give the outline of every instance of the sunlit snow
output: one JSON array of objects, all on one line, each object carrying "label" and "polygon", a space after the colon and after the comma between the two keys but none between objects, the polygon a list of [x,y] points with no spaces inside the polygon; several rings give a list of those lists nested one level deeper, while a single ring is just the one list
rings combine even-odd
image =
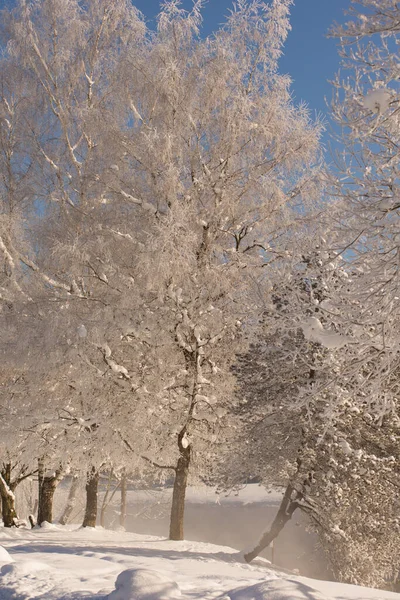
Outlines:
[{"label": "sunlit snow", "polygon": [[[307,578],[274,566],[264,558],[258,558],[250,564],[245,563],[242,552],[225,546],[193,541],[172,542],[165,538],[96,528],[81,528],[78,524],[67,526],[54,525],[32,530],[0,528],[0,600],[238,600],[400,600],[400,594]],[[240,507],[245,502],[249,510],[263,502],[267,502],[265,489],[255,485],[248,487],[237,496],[221,499],[231,506],[230,519],[221,521],[219,528],[234,528],[240,516]],[[198,499],[198,510],[205,502],[215,506],[215,494],[198,488],[191,500]],[[274,491],[271,496],[275,502],[279,499]]]}]

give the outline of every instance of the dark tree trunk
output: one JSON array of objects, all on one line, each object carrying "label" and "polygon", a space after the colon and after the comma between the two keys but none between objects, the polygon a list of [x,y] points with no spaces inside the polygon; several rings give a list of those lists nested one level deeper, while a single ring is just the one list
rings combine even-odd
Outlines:
[{"label": "dark tree trunk", "polygon": [[171,509],[169,539],[172,540],[184,540],[184,521],[185,499],[188,476],[191,456],[191,446],[183,447],[181,443],[186,431],[182,431],[179,435],[178,440],[178,444],[180,452],[180,456],[175,471],[175,476]]},{"label": "dark tree trunk", "polygon": [[16,526],[16,522],[18,519],[18,517],[15,506],[15,501],[14,497],[8,494],[1,494],[2,510],[2,515],[4,527],[11,527]]},{"label": "dark tree trunk", "polygon": [[54,494],[57,487],[63,476],[61,469],[57,470],[53,476],[46,476],[45,473],[44,463],[39,460],[38,477],[39,490],[38,499],[38,514],[37,523],[40,527],[44,522],[53,523],[53,504]]},{"label": "dark tree trunk", "polygon": [[127,501],[127,477],[124,469],[121,475],[121,488],[120,492],[121,496],[120,512],[120,516],[119,521],[120,527],[125,529],[126,523]]},{"label": "dark tree trunk", "polygon": [[95,527],[97,518],[98,491],[99,473],[93,466],[91,471],[87,473],[86,496],[86,506],[83,524],[83,527]]},{"label": "dark tree trunk", "polygon": [[16,521],[19,519],[16,511],[14,491],[16,486],[11,483],[11,464],[7,462],[3,467],[0,473],[0,491],[2,510],[2,515],[4,527],[11,527],[16,526]]},{"label": "dark tree trunk", "polygon": [[[273,540],[277,537],[287,523],[291,518],[294,512],[299,506],[298,501],[301,496],[295,491],[293,487],[289,484],[286,490],[280,506],[269,530],[264,533],[256,547],[252,550],[244,555],[245,560],[249,563],[256,557],[266,548],[270,545]],[[294,494],[296,499],[291,499]]]},{"label": "dark tree trunk", "polygon": [[45,522],[52,523],[53,519],[53,504],[54,494],[57,487],[53,477],[43,477],[40,484],[39,491],[38,516],[37,523],[41,526]]},{"label": "dark tree trunk", "polygon": [[70,517],[75,506],[79,484],[79,476],[74,474],[71,484],[66,505],[62,514],[58,522],[62,525],[66,525]]}]

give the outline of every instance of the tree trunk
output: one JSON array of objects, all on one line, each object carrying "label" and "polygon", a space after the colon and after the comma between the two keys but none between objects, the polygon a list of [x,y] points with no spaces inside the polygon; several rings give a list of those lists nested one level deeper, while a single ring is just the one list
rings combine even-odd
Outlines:
[{"label": "tree trunk", "polygon": [[[256,557],[266,548],[270,545],[273,540],[277,537],[286,524],[291,518],[294,512],[299,506],[298,502],[300,495],[295,491],[293,487],[289,484],[286,489],[285,493],[277,513],[273,521],[269,530],[263,534],[257,546],[252,550],[244,555],[245,560],[249,563]],[[294,492],[296,499],[291,499]]]},{"label": "tree trunk", "polygon": [[66,525],[71,515],[76,503],[78,489],[80,480],[78,475],[73,475],[72,480],[70,488],[66,505],[62,514],[58,522],[62,525]]},{"label": "tree trunk", "polygon": [[175,471],[175,475],[170,520],[169,540],[184,540],[184,520],[185,498],[191,454],[191,446],[183,447],[180,438],[178,442],[180,449],[180,455]]},{"label": "tree trunk", "polygon": [[121,475],[121,488],[120,495],[121,493],[120,514],[119,523],[121,528],[125,529],[126,524],[127,502],[127,478],[125,468]]},{"label": "tree trunk", "polygon": [[105,516],[107,508],[114,494],[112,494],[110,498],[110,491],[112,483],[113,475],[114,475],[113,468],[109,473],[106,490],[103,499],[100,511],[100,526],[104,528],[105,526]]},{"label": "tree trunk", "polygon": [[11,527],[16,526],[16,522],[18,519],[18,517],[15,506],[15,496],[11,493],[13,495],[7,494],[1,494],[2,510],[2,515],[4,527]]},{"label": "tree trunk", "polygon": [[53,519],[53,504],[54,494],[57,486],[55,482],[53,477],[43,477],[40,484],[39,489],[38,517],[37,522],[40,527],[44,522],[52,523]]},{"label": "tree trunk", "polygon": [[54,494],[57,487],[63,476],[61,468],[56,471],[54,475],[50,476],[45,475],[44,461],[39,461],[38,474],[39,493],[38,496],[38,514],[37,523],[40,527],[45,522],[52,523],[53,519],[53,504]]},{"label": "tree trunk", "polygon": [[83,527],[96,527],[97,513],[98,491],[99,473],[94,466],[91,471],[87,473],[86,494],[86,506],[83,524]]},{"label": "tree trunk", "polygon": [[18,518],[15,505],[15,499],[14,490],[16,486],[13,486],[11,482],[11,464],[5,464],[0,473],[0,492],[2,508],[2,515],[4,527],[11,527],[16,526],[16,521]]}]

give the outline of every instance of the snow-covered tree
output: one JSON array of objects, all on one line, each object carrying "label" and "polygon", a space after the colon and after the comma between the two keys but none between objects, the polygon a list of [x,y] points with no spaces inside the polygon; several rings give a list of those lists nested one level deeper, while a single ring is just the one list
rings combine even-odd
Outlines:
[{"label": "snow-covered tree", "polygon": [[[355,391],[359,392],[359,402],[379,420],[385,414],[398,413],[397,390],[392,376],[398,365],[398,253],[399,221],[398,217],[399,169],[398,151],[399,135],[398,64],[397,55],[399,6],[390,0],[379,3],[366,1],[355,3],[353,20],[335,32],[343,41],[342,50],[343,70],[335,83],[336,92],[332,106],[335,120],[342,129],[341,141],[345,147],[337,163],[338,178],[332,192],[341,200],[342,214],[337,224],[336,248],[347,263],[351,281],[340,292],[335,302],[345,328],[351,328],[355,343],[347,347],[347,377],[353,377]],[[363,376],[363,365],[368,375]]]},{"label": "snow-covered tree", "polygon": [[[352,381],[346,379],[346,364],[342,362],[341,353],[347,338],[334,329],[327,330],[326,321],[332,327],[335,317],[329,295],[335,296],[347,279],[346,272],[319,259],[316,252],[314,258],[303,263],[289,288],[276,290],[269,310],[264,313],[264,322],[257,340],[247,353],[240,355],[234,370],[238,381],[239,417],[243,421],[238,439],[222,456],[225,463],[223,480],[227,486],[243,484],[250,475],[268,486],[280,486],[284,492],[281,505],[270,527],[255,548],[244,556],[250,561],[274,540],[296,510],[303,510],[318,533],[334,573],[339,580],[380,587],[395,577],[398,570],[398,554],[392,546],[398,526],[398,470],[396,466],[399,420],[398,415],[387,415],[378,423],[370,413],[359,408],[359,398],[352,395]],[[300,314],[309,315],[301,323]]]},{"label": "snow-covered tree", "polygon": [[[127,131],[123,143],[130,161],[137,169],[133,201],[155,215],[149,241],[141,253],[147,279],[147,311],[138,330],[129,335],[132,345],[153,346],[146,351],[153,366],[144,372],[145,385],[137,391],[152,402],[149,418],[158,454],[162,451],[164,466],[173,466],[175,477],[170,535],[174,539],[182,539],[185,489],[192,460],[203,473],[216,445],[229,431],[229,421],[225,420],[227,408],[233,401],[229,363],[241,342],[242,333],[260,309],[268,292],[266,280],[278,275],[273,266],[279,263],[282,277],[292,255],[299,252],[299,232],[309,225],[308,201],[313,202],[318,170],[317,161],[319,126],[311,124],[305,107],[296,108],[291,101],[288,78],[277,73],[277,63],[288,29],[289,2],[276,1],[268,5],[260,2],[240,3],[222,28],[210,39],[202,40],[197,36],[201,21],[198,3],[189,15],[178,8],[177,2],[167,3],[159,17],[159,26],[145,61],[140,67],[143,78],[141,87],[129,89],[134,127]],[[140,70],[134,54],[129,65]]]},{"label": "snow-covered tree", "polygon": [[[340,278],[329,281],[323,276],[324,289],[322,297],[315,296],[315,307],[311,311],[303,304],[302,336],[323,349],[310,385],[300,388],[296,404],[289,403],[290,410],[300,409],[306,420],[300,434],[309,431],[304,447],[309,448],[308,479],[299,490],[297,481],[284,500],[283,517],[287,517],[296,504],[310,514],[325,541],[338,577],[380,586],[393,567],[398,569],[398,559],[392,543],[393,532],[397,527],[398,485],[396,465],[399,410],[398,399],[398,207],[398,64],[396,51],[399,11],[398,2],[354,1],[361,11],[353,13],[355,19],[335,32],[343,39],[342,53],[344,72],[337,78],[333,112],[338,124],[342,126],[344,149],[337,158],[337,180],[333,182],[332,193],[340,209],[333,214],[329,237],[323,245],[322,264],[335,269],[340,265]],[[385,537],[391,558],[382,551]],[[263,537],[266,544],[274,532],[273,528]],[[299,373],[292,381],[298,385]],[[299,442],[299,430],[293,431]],[[389,498],[387,506],[382,496]]]},{"label": "snow-covered tree", "polygon": [[292,104],[289,78],[278,73],[278,61],[288,30],[289,0],[239,2],[224,25],[212,38],[200,39],[201,1],[187,14],[175,1],[167,2],[160,12],[157,32],[148,32],[136,10],[127,2],[47,0],[43,2],[21,2],[6,19],[9,51],[26,75],[37,96],[35,122],[26,134],[35,153],[35,193],[39,203],[34,263],[25,268],[51,274],[46,291],[57,302],[46,307],[50,327],[43,337],[53,364],[40,390],[57,418],[44,419],[49,432],[62,431],[69,418],[68,431],[81,431],[96,469],[113,454],[125,452],[176,473],[170,536],[182,538],[185,489],[191,465],[201,474],[228,433],[227,407],[233,402],[230,362],[266,298],[273,280],[285,278],[301,250],[301,235],[309,231],[320,171],[318,148],[320,126],[311,122],[306,108]]}]

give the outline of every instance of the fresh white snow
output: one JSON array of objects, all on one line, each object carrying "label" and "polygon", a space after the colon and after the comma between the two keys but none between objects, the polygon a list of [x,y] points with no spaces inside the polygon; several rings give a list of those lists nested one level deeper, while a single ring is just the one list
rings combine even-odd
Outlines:
[{"label": "fresh white snow", "polygon": [[133,598],[136,600],[153,600],[157,597],[157,600],[171,600],[182,597],[178,584],[167,577],[153,570],[147,569],[127,569],[119,574],[115,584],[116,590],[108,596],[108,600],[126,600],[126,598]]},{"label": "fresh white snow", "polygon": [[12,558],[6,549],[1,546],[0,547],[0,565],[7,564],[13,562],[13,560]]},{"label": "fresh white snow", "polygon": [[[100,528],[81,528],[78,524],[65,526],[46,523],[44,527],[35,529],[6,529],[0,526],[0,600],[283,600],[400,600],[400,594],[396,594],[303,577],[289,570],[274,566],[264,558],[257,558],[250,566],[244,561],[242,552],[227,546],[196,541],[170,542],[160,532],[168,531],[166,520],[153,517],[141,522],[142,527],[147,522],[149,531],[160,531],[158,535],[142,534]],[[275,512],[282,496],[282,491],[268,490],[253,483],[236,492],[217,495],[214,489],[205,486],[189,487],[187,494],[187,534],[197,540],[214,538],[233,539],[228,530],[239,530],[250,529],[249,538],[254,542]],[[288,537],[284,545],[280,539],[275,549],[275,560],[292,551],[295,566],[303,569],[307,562],[316,562],[309,545],[302,546],[302,540],[307,534],[302,523],[293,518],[282,533]],[[128,511],[132,518],[127,523],[131,530],[141,523],[131,515],[146,504],[168,510],[171,488],[160,490],[129,490],[128,495]],[[56,494],[58,508],[65,505],[68,488],[61,485]],[[110,509],[112,514],[119,509],[117,501]],[[198,521],[198,529],[193,528],[193,520]],[[117,518],[111,520],[117,528]],[[236,546],[244,549],[242,542]],[[199,528],[204,530],[201,538]]]},{"label": "fresh white snow", "polygon": [[[161,537],[95,528],[82,528],[77,525],[62,526],[48,524],[43,529],[0,529],[0,600],[186,600],[379,600],[400,599],[398,594],[306,578],[273,566],[266,559],[258,558],[249,566],[243,559],[242,553],[229,547],[191,541],[172,542]],[[238,507],[244,502],[251,511],[252,495],[255,507],[261,500],[275,502],[280,498],[275,492],[269,495],[256,484],[240,492],[239,496],[221,497],[221,503]],[[206,500],[215,505],[215,493],[199,488],[189,490],[189,504],[200,507]],[[223,526],[235,527],[235,521]]]}]

